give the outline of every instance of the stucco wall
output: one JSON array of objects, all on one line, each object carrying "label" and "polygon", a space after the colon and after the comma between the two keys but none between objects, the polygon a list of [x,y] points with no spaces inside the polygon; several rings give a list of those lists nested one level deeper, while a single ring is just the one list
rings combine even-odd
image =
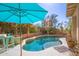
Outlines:
[{"label": "stucco wall", "polygon": [[79,43],[79,3],[77,6],[77,13],[76,11],[77,17],[77,43]]},{"label": "stucco wall", "polygon": [[72,25],[72,38],[76,41],[77,41],[78,44],[79,42],[79,4],[78,4],[74,13],[73,12],[72,20],[73,24]]},{"label": "stucco wall", "polygon": [[77,39],[77,8],[76,8],[72,16],[72,31],[71,29],[72,37],[72,38],[76,43]]}]

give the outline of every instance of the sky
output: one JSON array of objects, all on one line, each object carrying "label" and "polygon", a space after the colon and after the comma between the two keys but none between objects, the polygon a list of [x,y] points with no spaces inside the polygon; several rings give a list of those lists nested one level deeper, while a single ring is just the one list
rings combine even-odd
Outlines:
[{"label": "sky", "polygon": [[[43,8],[48,11],[47,15],[55,14],[59,16],[57,16],[58,23],[62,23],[61,22],[65,25],[63,26],[67,25],[64,23],[68,22],[68,20],[66,16],[66,4],[64,3],[39,3],[39,5]],[[36,22],[39,23],[41,22]]]}]

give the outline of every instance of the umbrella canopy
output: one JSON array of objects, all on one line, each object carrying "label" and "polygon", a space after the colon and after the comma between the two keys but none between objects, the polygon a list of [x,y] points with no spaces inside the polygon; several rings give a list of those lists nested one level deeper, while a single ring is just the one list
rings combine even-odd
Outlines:
[{"label": "umbrella canopy", "polygon": [[[4,4],[0,3],[0,22],[6,22],[11,23],[24,24],[31,24],[38,21],[43,20],[44,20],[45,14],[46,16],[47,11],[45,10],[37,4],[35,3],[2,3]],[[21,51],[20,55],[22,55],[22,40],[20,39],[20,47]],[[20,36],[21,38],[21,24],[20,26]]]},{"label": "umbrella canopy", "polygon": [[21,24],[30,24],[36,22],[40,20],[43,20],[47,12],[47,11],[38,5],[39,4],[33,3],[2,3],[4,4],[0,3],[0,22],[7,22]]}]

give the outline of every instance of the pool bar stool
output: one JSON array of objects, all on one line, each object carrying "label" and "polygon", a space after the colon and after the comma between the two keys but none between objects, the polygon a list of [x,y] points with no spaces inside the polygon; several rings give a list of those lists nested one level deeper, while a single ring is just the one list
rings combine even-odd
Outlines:
[{"label": "pool bar stool", "polygon": [[4,36],[0,36],[0,40],[2,40],[4,48],[6,48],[6,41],[5,43],[6,38]]},{"label": "pool bar stool", "polygon": [[6,39],[6,46],[7,50],[9,46],[8,47],[10,40],[11,42],[11,44],[14,48],[15,44],[14,41],[14,37],[12,36],[7,36]]}]

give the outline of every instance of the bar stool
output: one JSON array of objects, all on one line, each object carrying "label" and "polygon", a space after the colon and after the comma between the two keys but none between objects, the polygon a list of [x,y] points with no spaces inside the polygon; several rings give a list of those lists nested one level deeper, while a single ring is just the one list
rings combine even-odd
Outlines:
[{"label": "bar stool", "polygon": [[5,36],[4,38],[4,36],[0,36],[0,40],[2,40],[4,48],[6,48]]},{"label": "bar stool", "polygon": [[14,41],[14,37],[10,35],[11,36],[7,36],[6,39],[6,48],[8,49],[9,42],[11,41],[11,44],[14,48],[15,44]]}]

